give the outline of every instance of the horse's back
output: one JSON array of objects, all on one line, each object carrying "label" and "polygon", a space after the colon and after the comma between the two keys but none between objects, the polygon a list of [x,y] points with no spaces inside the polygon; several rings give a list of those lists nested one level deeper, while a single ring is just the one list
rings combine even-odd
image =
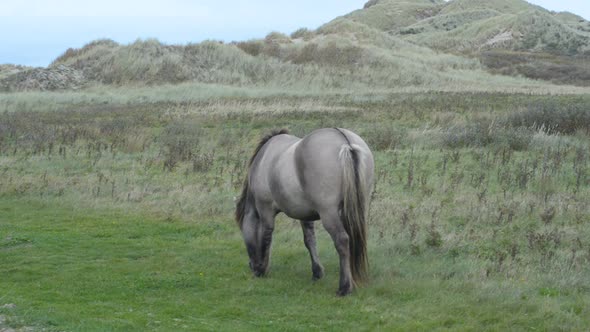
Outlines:
[{"label": "horse's back", "polygon": [[361,152],[362,164],[367,169],[362,173],[367,175],[366,183],[371,183],[373,174],[373,158],[370,150],[364,141],[357,134],[345,129],[326,128],[317,130],[304,137],[299,143],[295,152],[298,176],[306,194],[310,196],[319,209],[323,206],[332,206],[339,203],[342,199],[342,177],[343,171],[340,159],[340,153],[343,147],[350,145],[356,146]]},{"label": "horse's back", "polygon": [[324,208],[337,206],[342,200],[343,167],[340,158],[341,149],[351,146],[358,148],[363,162],[359,164],[366,168],[362,173],[367,176],[365,183],[371,183],[373,174],[373,157],[365,142],[356,133],[343,129],[325,128],[316,130],[301,139],[294,136],[284,134],[273,137],[260,151],[259,155],[255,158],[250,171],[250,185],[258,203],[267,206],[271,206],[277,212],[281,211],[293,218],[305,220],[317,219],[318,213]]}]

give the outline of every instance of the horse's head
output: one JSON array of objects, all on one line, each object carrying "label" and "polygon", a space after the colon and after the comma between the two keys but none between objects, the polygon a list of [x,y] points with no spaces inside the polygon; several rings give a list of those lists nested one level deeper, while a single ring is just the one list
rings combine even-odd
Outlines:
[{"label": "horse's head", "polygon": [[249,258],[249,266],[254,275],[258,277],[262,276],[267,273],[268,265],[268,259],[265,259],[265,256],[263,252],[263,231],[259,217],[254,208],[248,209],[244,216],[241,227],[243,237]]},{"label": "horse's head", "polygon": [[259,216],[246,188],[246,189],[242,196],[239,200],[236,207],[236,219],[241,230],[249,258],[249,265],[254,275],[258,277],[263,276],[267,272],[269,264],[269,259],[266,248],[264,245],[265,242],[264,237],[265,232],[260,221],[260,216]]}]

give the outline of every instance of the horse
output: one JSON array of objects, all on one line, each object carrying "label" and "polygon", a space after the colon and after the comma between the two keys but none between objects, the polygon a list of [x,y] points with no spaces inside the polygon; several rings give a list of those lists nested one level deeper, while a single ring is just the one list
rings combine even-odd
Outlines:
[{"label": "horse", "polygon": [[324,276],[324,269],[317,254],[314,222],[320,220],[332,239],[339,257],[340,268],[338,296],[350,295],[353,289],[368,279],[366,216],[374,177],[374,161],[372,153],[367,144],[354,132],[340,128],[323,128],[314,131],[302,138],[290,135],[286,129],[274,131],[261,139],[250,160],[248,171],[241,194],[236,205],[235,217],[241,231],[249,259],[249,266],[255,277],[266,276],[269,269],[271,245],[276,215],[282,212],[292,219],[300,220],[305,245],[311,257],[313,281],[318,280]]}]

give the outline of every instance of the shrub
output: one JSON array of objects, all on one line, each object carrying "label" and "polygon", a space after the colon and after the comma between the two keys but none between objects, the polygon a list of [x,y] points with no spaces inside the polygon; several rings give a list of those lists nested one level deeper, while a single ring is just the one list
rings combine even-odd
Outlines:
[{"label": "shrub", "polygon": [[464,126],[454,126],[445,130],[443,136],[443,145],[450,148],[473,147],[481,147],[486,146],[491,143],[490,124],[485,122],[480,121]]},{"label": "shrub", "polygon": [[546,80],[558,84],[570,84],[588,86],[590,81],[590,68],[586,65],[589,60],[588,55],[564,55],[535,52],[528,52],[524,51],[518,52],[496,50],[484,52],[480,55],[481,62],[493,72],[505,75],[522,75],[529,78],[540,80]]},{"label": "shrub", "polygon": [[590,134],[590,102],[585,98],[572,101],[566,103],[561,100],[546,100],[530,105],[527,110],[510,115],[504,120],[508,125],[514,127],[523,127],[532,128],[536,130],[543,130],[550,134],[560,133],[563,134],[573,134],[580,130]]},{"label": "shrub", "polygon": [[264,47],[264,42],[260,40],[249,40],[251,41],[238,42],[236,45],[237,47],[246,53],[253,56],[258,56],[262,51]]},{"label": "shrub", "polygon": [[301,49],[291,53],[288,59],[289,60],[296,64],[302,64],[312,62],[316,58],[318,51],[318,45],[314,43],[309,43],[302,47]]},{"label": "shrub", "polygon": [[290,43],[291,41],[292,40],[288,36],[284,34],[279,32],[273,31],[268,34],[265,38],[265,43]]},{"label": "shrub", "polygon": [[455,126],[447,129],[443,135],[443,146],[451,148],[474,147],[483,147],[492,145],[513,150],[523,150],[527,149],[534,136],[535,131],[530,128],[523,127],[509,128],[505,127],[497,123],[486,120],[481,120],[465,126]]},{"label": "shrub", "polygon": [[50,66],[54,66],[59,64],[63,64],[67,63],[69,59],[75,60],[75,58],[85,53],[92,51],[97,48],[103,48],[114,49],[120,45],[114,41],[110,39],[99,39],[89,43],[85,45],[79,49],[72,48],[68,48],[64,53],[54,60]]},{"label": "shrub", "polygon": [[532,140],[535,133],[532,129],[523,127],[517,128],[501,128],[497,129],[492,139],[493,144],[498,146],[508,148],[517,151],[526,150],[529,146]]},{"label": "shrub", "polygon": [[318,49],[319,51],[317,55],[317,61],[321,63],[344,66],[349,66],[354,65],[360,62],[363,56],[363,49],[360,47],[352,45],[342,46],[339,45],[335,42],[329,42],[327,45]]},{"label": "shrub", "polygon": [[365,9],[369,8],[379,3],[380,0],[369,0],[369,1],[365,3],[364,8]]},{"label": "shrub", "polygon": [[310,40],[314,35],[313,31],[310,30],[306,28],[299,28],[299,29],[293,32],[290,36],[292,39],[297,39]]},{"label": "shrub", "polygon": [[375,125],[362,134],[364,138],[366,138],[368,144],[372,149],[379,150],[392,150],[404,145],[407,134],[407,130],[403,128],[396,127],[391,125]]},{"label": "shrub", "polygon": [[173,171],[179,162],[189,161],[193,161],[197,160],[200,164],[202,157],[197,155],[200,147],[201,137],[203,134],[202,130],[196,125],[192,123],[180,122],[174,122],[167,126],[160,137],[162,146],[161,151],[165,158],[164,163],[164,170]]},{"label": "shrub", "polygon": [[301,64],[313,62],[319,64],[342,67],[347,67],[356,66],[362,63],[365,50],[361,47],[354,45],[346,45],[335,40],[331,40],[322,44],[318,44],[311,42],[304,45],[306,46],[295,48],[291,48],[286,57],[286,59],[296,64]]},{"label": "shrub", "polygon": [[428,232],[425,242],[428,246],[434,248],[438,248],[442,246],[442,237],[440,233],[433,227],[431,227],[431,228]]}]

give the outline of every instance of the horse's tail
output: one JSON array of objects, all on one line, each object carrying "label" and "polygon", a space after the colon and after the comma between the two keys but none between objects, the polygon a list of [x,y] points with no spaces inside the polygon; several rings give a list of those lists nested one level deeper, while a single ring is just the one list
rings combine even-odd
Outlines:
[{"label": "horse's tail", "polygon": [[366,205],[367,199],[365,169],[363,160],[361,147],[355,144],[350,144],[347,138],[348,144],[342,145],[339,155],[341,164],[343,171],[343,199],[341,211],[341,218],[344,227],[349,237],[350,262],[352,277],[355,284],[361,283],[368,278],[367,239],[366,224]]}]

